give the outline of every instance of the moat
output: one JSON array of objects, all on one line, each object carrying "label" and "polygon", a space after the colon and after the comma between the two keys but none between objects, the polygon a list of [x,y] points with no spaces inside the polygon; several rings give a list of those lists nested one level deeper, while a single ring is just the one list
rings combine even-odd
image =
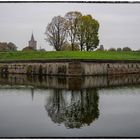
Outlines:
[{"label": "moat", "polygon": [[103,76],[74,77],[52,76],[45,76],[9,75],[0,75],[0,137],[140,137],[140,112],[139,108],[140,104],[140,75],[134,74],[129,75]]}]

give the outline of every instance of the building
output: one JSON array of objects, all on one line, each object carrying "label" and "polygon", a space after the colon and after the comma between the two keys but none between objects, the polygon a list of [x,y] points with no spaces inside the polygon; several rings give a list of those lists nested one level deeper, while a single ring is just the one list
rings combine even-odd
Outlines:
[{"label": "building", "polygon": [[29,42],[29,47],[32,47],[34,49],[32,50],[37,50],[37,41],[35,41],[33,34],[32,32],[31,39]]}]

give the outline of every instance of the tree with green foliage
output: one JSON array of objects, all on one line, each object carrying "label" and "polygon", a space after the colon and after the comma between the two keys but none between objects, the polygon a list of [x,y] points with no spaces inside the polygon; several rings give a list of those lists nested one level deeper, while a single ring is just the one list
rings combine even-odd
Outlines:
[{"label": "tree with green foliage", "polygon": [[84,48],[83,49],[84,45],[87,51],[95,49],[98,45],[99,43],[98,32],[99,28],[99,24],[97,20],[93,19],[91,15],[88,15],[80,17],[78,29],[78,39],[80,43],[81,52]]},{"label": "tree with green foliage", "polygon": [[91,17],[93,16],[87,15],[89,16],[85,16],[85,29],[86,27],[85,35],[85,39],[86,49],[87,51],[95,49],[98,45],[99,43],[98,35],[99,25],[98,21],[96,21],[96,20]]},{"label": "tree with green foliage", "polygon": [[16,51],[17,50],[17,46],[15,44],[11,42],[10,42],[7,44],[10,51]]},{"label": "tree with green foliage", "polygon": [[56,16],[58,17],[54,17],[51,22],[52,23],[49,23],[46,29],[46,32],[45,33],[47,37],[47,39],[46,39],[50,44],[52,46],[57,50],[55,51],[60,51],[62,46],[66,40],[66,29],[65,25],[66,27],[66,22],[64,18],[60,16]]}]

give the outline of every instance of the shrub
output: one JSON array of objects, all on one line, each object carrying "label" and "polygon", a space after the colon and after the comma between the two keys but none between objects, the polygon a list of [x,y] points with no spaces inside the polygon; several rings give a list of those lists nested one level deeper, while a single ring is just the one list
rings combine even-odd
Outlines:
[{"label": "shrub", "polygon": [[123,50],[121,48],[117,48],[118,53],[119,52]]},{"label": "shrub", "polygon": [[109,51],[113,51],[113,52],[117,50],[115,48],[111,48],[107,50]]}]

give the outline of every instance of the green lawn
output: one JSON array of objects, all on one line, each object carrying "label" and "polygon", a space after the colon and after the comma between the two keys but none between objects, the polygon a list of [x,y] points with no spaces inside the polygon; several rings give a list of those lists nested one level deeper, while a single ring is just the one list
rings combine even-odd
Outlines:
[{"label": "green lawn", "polygon": [[82,51],[84,52],[76,51],[62,51],[58,52],[54,51],[48,52],[22,52],[19,51],[15,52],[0,52],[0,60],[38,60],[55,59],[96,59],[101,60],[99,59],[114,60],[140,60],[140,52],[114,52],[100,51],[90,52]]}]

